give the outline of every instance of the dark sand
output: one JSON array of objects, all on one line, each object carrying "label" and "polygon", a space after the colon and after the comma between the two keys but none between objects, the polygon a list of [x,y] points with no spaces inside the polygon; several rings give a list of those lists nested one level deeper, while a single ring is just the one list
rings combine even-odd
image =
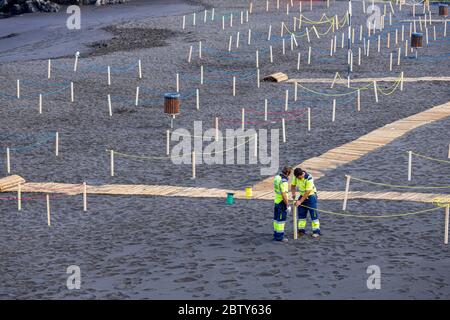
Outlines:
[{"label": "dark sand", "polygon": [[[263,201],[240,202],[227,208],[222,200],[127,197],[93,197],[89,199],[89,214],[80,213],[81,197],[53,200],[54,224],[50,230],[46,225],[44,201],[30,202],[19,215],[14,202],[0,201],[4,219],[1,219],[2,267],[1,296],[12,298],[285,298],[449,298],[448,248],[443,245],[443,215],[441,211],[430,214],[372,221],[322,215],[323,236],[317,243],[309,238],[284,246],[271,243],[272,203]],[[263,83],[256,89],[254,50],[268,50],[266,38],[269,20],[273,25],[273,34],[277,34],[285,12],[267,14],[255,9],[248,25],[241,26],[237,16],[232,29],[221,30],[220,15],[247,9],[246,1],[207,1],[216,8],[216,23],[203,26],[203,13],[197,15],[197,29],[181,30],[181,16],[150,18],[117,25],[124,30],[165,29],[177,33],[164,40],[168,45],[128,51],[135,36],[119,38],[111,51],[81,54],[78,74],[73,74],[73,57],[53,60],[52,83],[65,85],[74,80],[76,103],[69,103],[69,91],[44,97],[43,115],[38,115],[38,93],[58,90],[46,80],[47,60],[19,62],[0,65],[1,92],[14,96],[16,78],[28,81],[23,85],[22,94],[32,98],[18,101],[5,95],[0,97],[3,107],[0,126],[8,135],[0,141],[1,147],[14,146],[22,148],[12,154],[13,172],[23,176],[29,181],[86,182],[90,184],[119,183],[163,184],[241,189],[267,177],[259,175],[261,165],[197,166],[197,180],[190,180],[190,165],[175,166],[168,160],[138,161],[116,158],[116,178],[109,177],[109,147],[125,153],[161,157],[165,152],[165,133],[170,120],[162,112],[162,94],[175,89],[175,73],[181,74],[182,110],[174,126],[191,129],[193,121],[202,119],[204,128],[212,127],[214,117],[239,120],[241,107],[263,110],[265,97],[277,101],[269,105],[271,111],[283,111],[284,90],[289,88],[291,95],[290,109],[312,107],[313,124],[311,134],[306,131],[306,116],[287,123],[288,142],[280,147],[280,165],[298,163],[350,141],[381,126],[448,101],[450,97],[449,84],[436,82],[405,83],[404,91],[383,97],[375,104],[372,89],[362,92],[362,111],[357,114],[355,98],[337,99],[337,122],[331,123],[332,98],[309,95],[300,89],[300,102],[293,105],[293,85]],[[380,167],[400,183],[405,183],[406,165],[404,151],[408,149],[441,158],[448,141],[448,124],[446,120],[416,131],[386,147],[329,174],[316,182],[320,190],[343,190],[343,175],[349,173],[372,180],[380,180]],[[448,40],[439,40],[420,50],[419,60],[403,59],[401,66],[388,71],[388,50],[377,55],[375,43],[371,43],[371,52],[360,67],[355,66],[354,77],[397,76],[403,70],[406,77],[448,75]],[[328,57],[330,35],[317,40],[312,34],[313,48],[320,50],[321,56],[314,55],[312,65],[306,66],[307,42],[301,41],[302,68],[295,71],[297,51],[281,54],[281,41],[274,41],[275,64],[270,65],[267,52],[260,55],[261,75],[283,70],[291,77],[333,77],[336,71],[346,75],[345,49],[338,49],[338,59]],[[382,201],[350,201],[350,209],[354,212],[387,214],[423,210],[431,205]],[[72,264],[80,265],[83,275],[82,291],[74,292],[65,288],[65,269]],[[366,286],[366,267],[378,263],[382,272],[382,290],[369,291]],[[227,60],[228,37],[242,31],[238,60]],[[60,131],[60,157],[55,159],[52,142],[35,146],[47,132]],[[199,74],[202,63],[206,68],[205,85],[201,87],[201,110],[196,112],[194,90],[199,87]],[[143,105],[134,107],[134,93],[137,85],[151,89],[152,94],[142,93]],[[212,56],[212,50],[204,49],[202,62],[196,57],[198,40],[203,40],[204,48],[216,48],[226,55]],[[432,183],[445,184],[439,173],[448,169],[429,165]],[[327,12],[344,14],[347,2],[334,4]],[[231,76],[239,75],[237,97],[231,97]],[[331,90],[325,86],[305,85],[321,92],[347,92],[343,87]],[[109,118],[106,96],[109,92],[113,97],[114,116]],[[320,208],[337,211],[342,203],[322,202]],[[249,26],[255,35],[250,48],[244,43]],[[142,60],[144,80],[136,80],[138,59]],[[106,85],[106,68],[112,66],[112,87]],[[194,59],[190,65],[186,64],[190,44],[194,46]],[[326,9],[323,4],[320,10],[307,16],[317,20]],[[281,128],[278,123],[254,128]],[[249,115],[249,120],[261,121],[263,116]],[[227,123],[226,128],[237,128],[239,123]],[[437,32],[442,38],[443,25],[437,25]],[[354,6],[354,13],[361,14],[360,4]],[[354,17],[355,24],[363,22],[363,18]],[[409,18],[403,10],[402,19]]]}]

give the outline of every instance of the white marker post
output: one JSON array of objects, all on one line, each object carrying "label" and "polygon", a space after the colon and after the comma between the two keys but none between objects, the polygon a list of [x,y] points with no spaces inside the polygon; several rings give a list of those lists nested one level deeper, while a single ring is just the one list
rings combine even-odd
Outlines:
[{"label": "white marker post", "polygon": [[300,70],[301,54],[300,51],[299,53],[298,51],[297,60],[297,70]]},{"label": "white marker post", "polygon": [[11,148],[7,147],[6,152],[7,169],[7,173],[10,174],[11,172],[10,154],[10,149]]},{"label": "white marker post", "polygon": [[87,186],[86,182],[83,182],[83,211],[86,212],[87,212]]},{"label": "white marker post", "polygon": [[[268,119],[268,99],[265,99],[264,114],[264,121],[267,121]],[[449,146],[449,159],[450,157],[450,144]]]},{"label": "white marker post", "polygon": [[311,61],[311,47],[309,47],[308,50],[308,65],[310,65]]},{"label": "white marker post", "polygon": [[111,97],[109,93],[107,96],[107,97],[108,102],[109,114],[111,118],[113,114],[112,111]]},{"label": "white marker post", "polygon": [[42,114],[42,94],[39,94],[39,114]]},{"label": "white marker post", "polygon": [[241,115],[241,127],[243,131],[245,128],[245,108],[242,108]]},{"label": "white marker post", "polygon": [[285,111],[289,110],[288,109],[289,95],[289,90],[286,90],[285,93]]},{"label": "white marker post", "polygon": [[74,85],[72,81],[70,84],[71,101],[73,104],[74,100]]},{"label": "white marker post", "polygon": [[111,84],[111,73],[110,66],[108,66],[107,69],[107,74],[108,86],[112,85]]},{"label": "white marker post", "polygon": [[444,244],[448,245],[449,231],[449,211],[450,211],[449,207],[450,207],[448,204],[445,208],[445,216],[444,233]]},{"label": "white marker post", "polygon": [[56,132],[55,137],[55,156],[58,157],[59,155],[59,132]]},{"label": "white marker post", "polygon": [[51,224],[51,219],[50,202],[50,198],[48,193],[46,196],[47,212],[47,219],[48,225],[50,228]]},{"label": "white marker post", "polygon": [[17,99],[20,99],[20,81],[21,80],[17,79],[16,88],[17,86]]},{"label": "white marker post", "polygon": [[73,71],[76,72],[77,70],[78,58],[80,54],[79,52],[76,52],[75,56],[74,69]]},{"label": "white marker post", "polygon": [[199,41],[199,59],[202,59],[202,43],[203,42]]},{"label": "white marker post", "polygon": [[412,151],[408,151],[408,181],[411,181],[412,175]]},{"label": "white marker post", "polygon": [[308,131],[311,131],[311,109],[308,107],[307,111],[308,115]]},{"label": "white marker post", "polygon": [[332,114],[332,122],[335,122],[336,110],[336,99],[333,99],[333,103]]},{"label": "white marker post", "polygon": [[236,96],[236,78],[237,77],[233,76],[233,96]]},{"label": "white marker post", "polygon": [[139,79],[142,79],[142,68],[141,61],[139,58],[138,63],[138,75]]},{"label": "white marker post", "polygon": [[283,139],[283,143],[286,143],[286,131],[285,120],[286,119],[282,118],[282,129]]},{"label": "white marker post", "polygon": [[179,93],[180,88],[179,77],[179,73],[177,73],[176,76],[176,92]]},{"label": "white marker post", "polygon": [[139,94],[140,88],[138,87],[140,86],[136,87],[136,93],[135,102],[135,106],[138,106],[139,102]]},{"label": "white marker post", "polygon": [[257,86],[259,89],[260,85],[260,69],[257,69]]},{"label": "white marker post", "polygon": [[188,59],[188,63],[191,63],[193,48],[193,46],[191,45],[189,50]]},{"label": "white marker post", "polygon": [[21,192],[22,194],[21,189],[21,184],[19,181],[18,186],[17,196],[18,204],[18,211],[21,211],[22,209],[22,199]]},{"label": "white marker post", "polygon": [[344,196],[343,207],[343,211],[345,211],[347,207],[348,196],[350,184],[351,177],[350,175],[346,175],[346,187]]},{"label": "white marker post", "polygon": [[167,156],[170,155],[170,130],[166,130],[166,154]]},{"label": "white marker post", "polygon": [[196,160],[195,151],[192,151],[192,179],[195,179],[196,177]]},{"label": "white marker post", "polygon": [[184,31],[186,23],[186,18],[184,15],[182,18],[182,28]]},{"label": "white marker post", "polygon": [[204,69],[203,65],[201,65],[200,70],[200,84],[203,85],[204,83]]},{"label": "white marker post", "polygon": [[271,45],[269,48],[270,62],[271,63],[273,63],[273,48]]},{"label": "white marker post", "polygon": [[378,92],[377,85],[376,81],[373,82],[374,87],[374,91],[375,97],[376,102],[378,103],[378,95],[377,90]]},{"label": "white marker post", "polygon": [[51,79],[51,59],[48,59],[48,79]]},{"label": "white marker post", "polygon": [[114,150],[110,150],[110,171],[111,177],[114,177],[115,174],[114,169]]},{"label": "white marker post", "polygon": [[218,117],[215,117],[215,140],[218,141],[219,139],[219,121]]},{"label": "white marker post", "polygon": [[360,89],[358,89],[357,92],[357,111],[360,111],[361,109],[361,100]]},{"label": "white marker post", "polygon": [[200,100],[199,93],[199,89],[196,89],[196,107],[198,111],[200,108]]}]

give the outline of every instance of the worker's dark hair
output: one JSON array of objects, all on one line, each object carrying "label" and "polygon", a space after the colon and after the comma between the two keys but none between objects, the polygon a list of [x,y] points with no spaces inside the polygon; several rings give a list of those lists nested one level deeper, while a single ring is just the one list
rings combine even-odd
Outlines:
[{"label": "worker's dark hair", "polygon": [[298,177],[302,175],[304,171],[300,168],[296,168],[294,171],[294,176],[297,177]]},{"label": "worker's dark hair", "polygon": [[282,169],[282,173],[288,176],[292,171],[293,170],[292,167],[288,166],[286,166]]}]

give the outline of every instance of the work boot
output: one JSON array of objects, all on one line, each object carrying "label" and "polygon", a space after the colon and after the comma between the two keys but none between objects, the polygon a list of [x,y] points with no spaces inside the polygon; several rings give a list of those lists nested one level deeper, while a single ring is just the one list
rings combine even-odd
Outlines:
[{"label": "work boot", "polygon": [[320,236],[320,234],[318,233],[313,233],[312,236],[314,238],[319,238]]},{"label": "work boot", "polygon": [[281,241],[281,242],[286,243],[288,243],[288,240],[285,236]]},{"label": "work boot", "polygon": [[297,234],[298,238],[300,238],[306,235],[306,233],[302,231],[298,231]]}]

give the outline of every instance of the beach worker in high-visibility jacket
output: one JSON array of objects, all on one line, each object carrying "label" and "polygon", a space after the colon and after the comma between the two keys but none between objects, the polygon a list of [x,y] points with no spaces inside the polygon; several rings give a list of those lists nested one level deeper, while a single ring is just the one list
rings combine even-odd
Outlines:
[{"label": "beach worker in high-visibility jacket", "polygon": [[298,208],[298,236],[300,237],[306,234],[306,224],[307,214],[309,211],[312,225],[312,237],[317,238],[320,236],[320,227],[319,216],[317,210],[317,192],[312,175],[304,171],[300,168],[296,168],[294,171],[294,176],[291,185],[292,198],[295,199],[297,190],[300,194],[295,204]]},{"label": "beach worker in high-visibility jacket", "polygon": [[288,195],[289,189],[288,182],[289,176],[292,171],[292,167],[284,167],[281,173],[274,177],[274,191],[275,195],[274,202],[274,217],[273,221],[274,233],[274,241],[288,242],[288,239],[284,235],[285,225],[287,217],[288,211],[290,210],[289,203]]}]

